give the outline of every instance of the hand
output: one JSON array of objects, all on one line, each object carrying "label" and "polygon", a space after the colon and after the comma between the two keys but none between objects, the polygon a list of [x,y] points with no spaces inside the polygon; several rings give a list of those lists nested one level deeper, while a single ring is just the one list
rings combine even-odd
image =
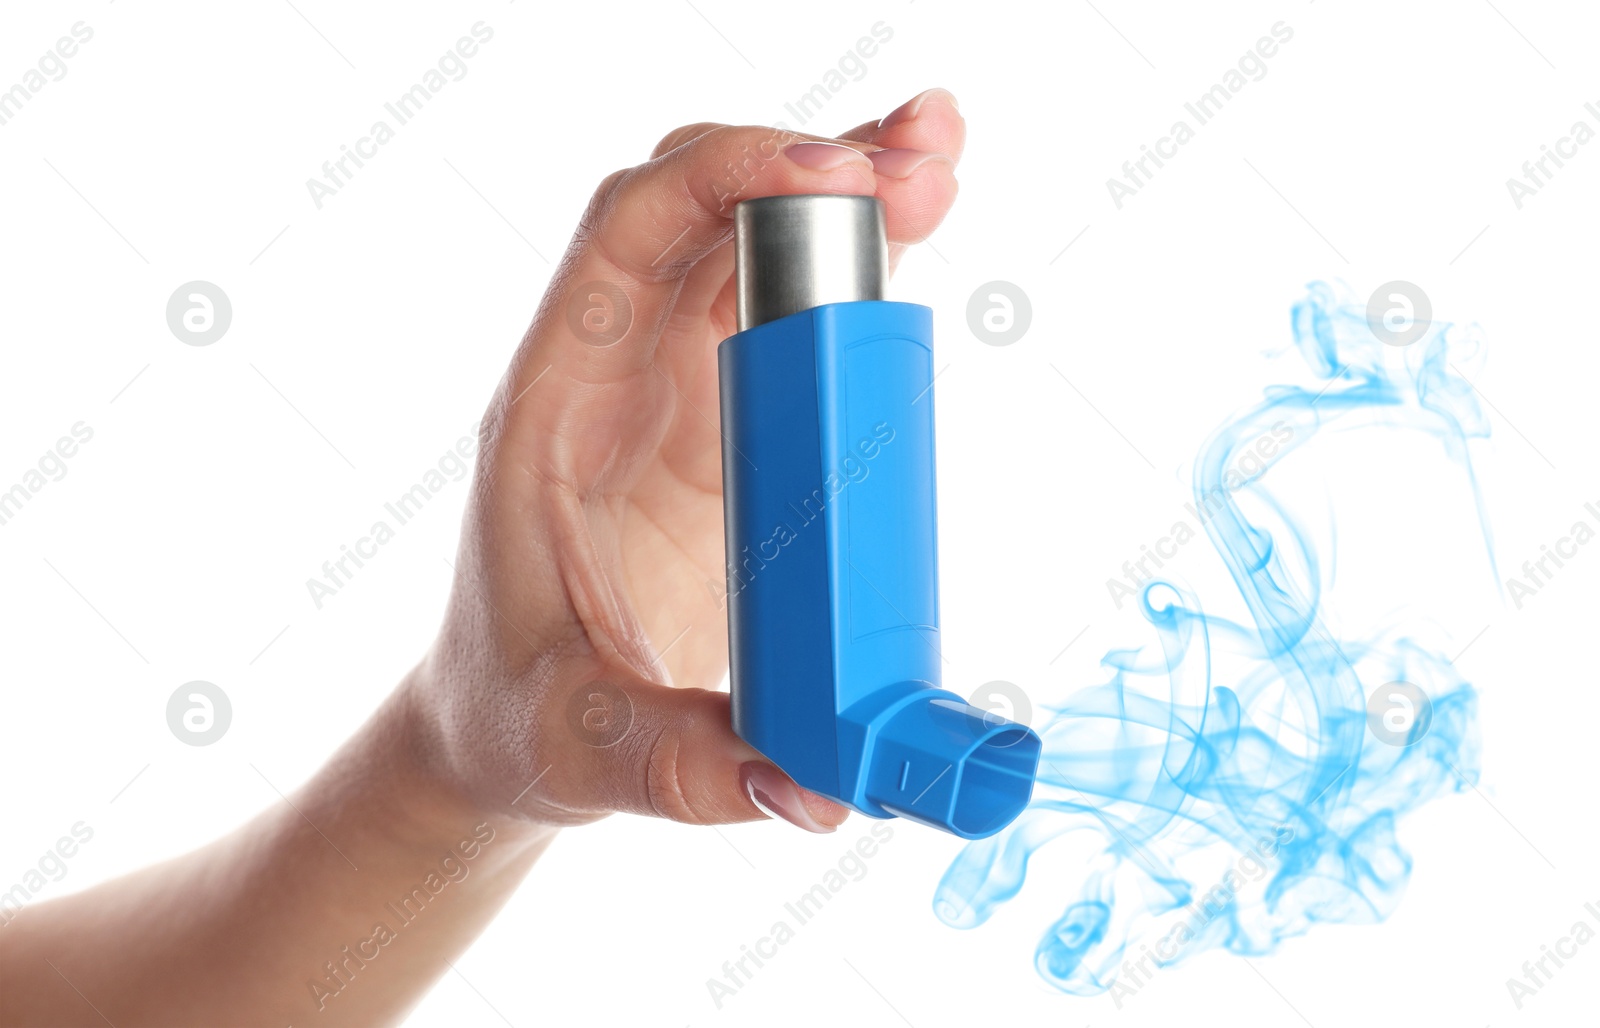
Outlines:
[{"label": "hand", "polygon": [[813,831],[832,831],[848,814],[844,807],[801,789],[732,733],[727,693],[715,691],[728,668],[716,345],[736,330],[731,217],[738,200],[768,195],[814,193],[875,194],[885,201],[892,267],[909,244],[933,231],[953,204],[965,125],[950,94],[932,89],[887,116],[831,140],[769,128],[695,124],[669,133],[646,162],[602,181],[483,420],[482,443],[446,620],[435,646],[398,694],[425,770],[480,812],[509,815],[539,826],[581,825],[620,810],[700,824],[746,821],[771,813]]}]

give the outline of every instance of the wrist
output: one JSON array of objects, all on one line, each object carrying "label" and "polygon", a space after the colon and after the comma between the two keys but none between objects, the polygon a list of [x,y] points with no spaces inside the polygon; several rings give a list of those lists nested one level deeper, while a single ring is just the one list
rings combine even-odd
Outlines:
[{"label": "wrist", "polygon": [[502,844],[495,847],[501,853],[544,844],[555,834],[555,829],[506,815],[502,810],[487,809],[457,782],[443,756],[445,751],[438,736],[437,723],[421,702],[426,665],[411,671],[327,769],[338,780],[354,783],[365,812],[364,820],[402,849],[429,849],[470,837],[486,823]]}]

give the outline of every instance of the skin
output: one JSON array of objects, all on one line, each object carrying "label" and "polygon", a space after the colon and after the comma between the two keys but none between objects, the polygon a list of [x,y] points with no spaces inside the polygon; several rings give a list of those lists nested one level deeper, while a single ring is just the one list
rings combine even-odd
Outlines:
[{"label": "skin", "polygon": [[[757,820],[773,809],[813,832],[838,826],[847,810],[798,788],[731,732],[728,696],[716,690],[727,670],[726,614],[713,587],[724,580],[716,344],[736,331],[731,212],[737,200],[770,194],[873,193],[885,200],[892,263],[939,224],[953,202],[965,126],[950,94],[935,89],[833,140],[852,152],[787,145],[822,139],[761,127],[691,124],[664,137],[648,161],[601,182],[487,411],[447,615],[436,642],[360,731],[305,785],[237,830],[201,849],[67,897],[28,906],[0,929],[0,1023],[9,1025],[370,1024],[400,1021],[495,915],[558,833],[620,811],[703,825]],[[568,319],[568,301],[596,281],[620,287],[633,313],[623,338],[604,346]],[[419,914],[410,922],[390,905],[417,889]],[[762,786],[758,807],[746,785],[752,774]],[[371,942],[380,920],[394,937]]]}]

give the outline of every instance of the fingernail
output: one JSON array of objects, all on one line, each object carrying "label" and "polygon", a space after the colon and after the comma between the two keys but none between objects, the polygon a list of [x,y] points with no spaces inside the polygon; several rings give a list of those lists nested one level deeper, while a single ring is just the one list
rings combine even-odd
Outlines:
[{"label": "fingernail", "polygon": [[852,163],[860,164],[864,168],[868,162],[858,150],[841,144],[821,141],[806,141],[791,145],[783,152],[791,161],[807,169],[819,171],[834,170]]},{"label": "fingernail", "polygon": [[948,104],[954,109],[960,110],[953,94],[941,88],[935,88],[924,91],[894,110],[880,121],[878,128],[884,129],[913,120],[919,114],[926,100],[935,98]]},{"label": "fingernail", "polygon": [[890,148],[872,152],[869,158],[876,174],[891,178],[903,179],[908,177],[921,166],[932,160],[941,160],[954,165],[947,155],[919,150]]},{"label": "fingernail", "polygon": [[784,820],[810,832],[821,834],[833,833],[836,829],[819,823],[808,811],[798,788],[793,781],[772,765],[761,761],[752,761],[741,766],[740,773],[742,783],[753,804],[770,817]]}]

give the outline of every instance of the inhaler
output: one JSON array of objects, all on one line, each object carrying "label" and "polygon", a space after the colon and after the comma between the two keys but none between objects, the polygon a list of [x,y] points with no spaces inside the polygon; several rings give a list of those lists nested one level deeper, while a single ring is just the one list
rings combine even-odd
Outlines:
[{"label": "inhaler", "polygon": [[719,345],[732,715],[736,733],[804,787],[874,818],[901,817],[969,839],[988,837],[1010,823],[1029,803],[1042,746],[1032,729],[969,705],[941,684],[933,408],[932,313],[928,307],[884,300],[888,263],[882,203],[869,195],[798,195],[748,199],[734,208],[738,331]]}]

